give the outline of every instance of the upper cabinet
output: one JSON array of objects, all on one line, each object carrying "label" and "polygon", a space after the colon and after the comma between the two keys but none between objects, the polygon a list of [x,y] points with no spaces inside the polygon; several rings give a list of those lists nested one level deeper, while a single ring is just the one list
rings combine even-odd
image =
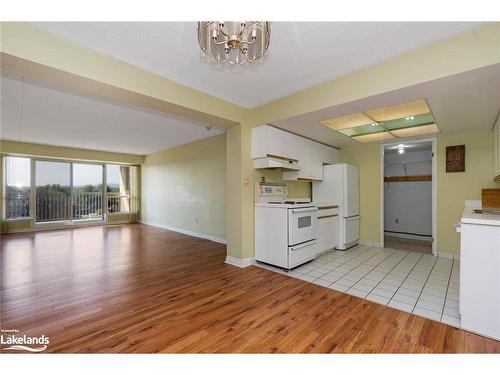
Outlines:
[{"label": "upper cabinet", "polygon": [[275,157],[292,160],[298,160],[298,137],[293,134],[271,126],[263,125],[252,129],[252,159],[271,157]]},{"label": "upper cabinet", "polygon": [[494,159],[493,172],[493,177],[495,181],[500,181],[500,112],[493,130],[493,150],[494,156],[493,154]]},{"label": "upper cabinet", "polygon": [[252,157],[254,160],[254,168],[262,168],[263,165],[268,165],[262,163],[262,158],[281,158],[296,161],[298,170],[290,170],[293,168],[284,168],[283,177],[284,180],[322,180],[323,176],[323,164],[332,164],[339,161],[339,150],[322,144],[267,125],[263,125],[252,129]]}]

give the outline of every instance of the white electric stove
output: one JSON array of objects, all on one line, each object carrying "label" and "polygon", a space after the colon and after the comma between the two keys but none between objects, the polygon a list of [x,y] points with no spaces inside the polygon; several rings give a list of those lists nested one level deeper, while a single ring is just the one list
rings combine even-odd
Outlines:
[{"label": "white electric stove", "polygon": [[285,184],[265,183],[256,183],[255,206],[255,260],[287,269],[291,269],[315,258],[317,253],[317,206],[311,202],[307,202],[308,199],[287,199],[287,188]]}]

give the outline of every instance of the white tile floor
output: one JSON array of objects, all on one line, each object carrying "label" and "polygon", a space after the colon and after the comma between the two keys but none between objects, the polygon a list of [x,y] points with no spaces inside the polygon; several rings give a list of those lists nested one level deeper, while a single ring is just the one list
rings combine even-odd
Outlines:
[{"label": "white tile floor", "polygon": [[458,312],[459,266],[459,260],[408,251],[361,246],[357,246],[346,251],[335,251],[329,252],[308,263],[298,267],[287,273],[281,269],[261,264],[259,266],[293,277],[398,309],[448,324],[453,326],[460,327],[460,320]]}]

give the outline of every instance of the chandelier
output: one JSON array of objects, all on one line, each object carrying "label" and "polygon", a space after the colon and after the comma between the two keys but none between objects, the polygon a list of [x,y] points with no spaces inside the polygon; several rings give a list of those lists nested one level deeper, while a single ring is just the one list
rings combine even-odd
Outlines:
[{"label": "chandelier", "polygon": [[198,40],[201,50],[214,61],[218,63],[228,63],[232,65],[244,65],[247,61],[251,63],[260,59],[267,51],[270,41],[270,23],[261,21],[204,21],[198,23]]}]

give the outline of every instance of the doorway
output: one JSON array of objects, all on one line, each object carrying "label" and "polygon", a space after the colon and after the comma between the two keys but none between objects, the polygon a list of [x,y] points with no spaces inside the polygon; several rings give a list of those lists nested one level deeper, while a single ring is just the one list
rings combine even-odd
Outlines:
[{"label": "doorway", "polygon": [[435,139],[382,144],[382,180],[383,188],[381,192],[382,198],[382,235],[384,247],[388,248],[432,254],[436,254],[435,186]]}]

